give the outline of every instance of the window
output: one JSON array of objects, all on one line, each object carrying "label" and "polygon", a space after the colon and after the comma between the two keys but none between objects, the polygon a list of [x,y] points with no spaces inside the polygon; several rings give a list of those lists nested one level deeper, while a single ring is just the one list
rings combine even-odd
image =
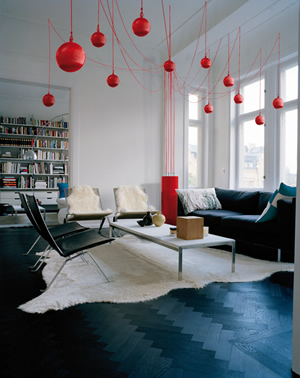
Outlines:
[{"label": "window", "polygon": [[298,88],[298,66],[294,64],[294,66],[283,69],[281,77],[282,79],[282,96],[285,104],[282,110],[282,114],[280,128],[281,141],[280,150],[280,157],[281,161],[280,168],[280,180],[291,186],[296,186],[297,178],[297,146],[298,112],[297,108]]},{"label": "window", "polygon": [[[241,88],[241,93],[244,98],[244,102],[238,108],[238,133],[239,137],[238,142],[239,149],[238,158],[238,169],[237,186],[241,188],[264,188],[264,165],[265,129],[263,125],[260,126],[255,123],[255,119],[259,112],[260,107],[262,115],[264,111],[264,92],[265,80],[263,79],[248,84]],[[261,102],[260,100],[259,91],[261,87]]]},{"label": "window", "polygon": [[200,163],[201,159],[200,156],[201,128],[201,112],[199,99],[197,95],[189,94],[188,113],[189,122],[188,133],[188,187],[191,188],[200,186]]},{"label": "window", "polygon": [[[261,82],[257,79],[241,86],[241,93],[244,97],[244,103],[235,106],[236,112],[236,122],[233,127],[234,133],[233,141],[236,147],[232,155],[233,169],[232,181],[236,188],[250,189],[261,189],[272,191],[282,182],[291,186],[296,186],[297,179],[298,127],[298,66],[296,61],[287,63],[281,67],[280,80],[280,95],[284,102],[284,107],[280,109],[274,109],[272,102],[277,97],[276,88],[278,76],[277,66],[270,66],[263,75]],[[255,118],[259,114],[259,108],[266,121],[266,125],[258,126],[255,122]],[[259,101],[259,90],[261,86],[261,101]]]},{"label": "window", "polygon": [[241,123],[240,142],[241,149],[240,156],[241,163],[240,166],[239,183],[239,187],[246,188],[263,188],[264,172],[264,127],[257,125],[254,120],[251,121],[246,121]]}]

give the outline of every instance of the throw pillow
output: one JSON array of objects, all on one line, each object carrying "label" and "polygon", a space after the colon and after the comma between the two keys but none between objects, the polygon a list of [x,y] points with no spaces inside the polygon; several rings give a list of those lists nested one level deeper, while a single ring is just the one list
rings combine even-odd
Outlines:
[{"label": "throw pillow", "polygon": [[275,191],[268,202],[266,207],[259,218],[255,222],[258,223],[269,221],[277,217],[277,204],[278,200],[286,198],[291,198],[296,197],[296,187],[292,187],[287,185],[283,183],[281,183],[279,189]]},{"label": "throw pillow", "polygon": [[185,215],[186,215],[196,210],[201,210],[220,209],[222,208],[221,204],[216,195],[215,188],[209,188],[205,189],[175,189],[181,202]]},{"label": "throw pillow", "polygon": [[64,188],[65,189],[69,188],[68,187],[68,183],[57,183],[57,184],[59,191],[59,198],[65,198]]}]

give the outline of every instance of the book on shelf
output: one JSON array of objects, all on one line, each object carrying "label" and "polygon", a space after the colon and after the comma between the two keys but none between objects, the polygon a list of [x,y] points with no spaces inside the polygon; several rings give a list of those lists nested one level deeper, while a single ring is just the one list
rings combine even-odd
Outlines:
[{"label": "book on shelf", "polygon": [[15,177],[13,177],[5,176],[2,180],[3,189],[4,188],[16,188],[17,186],[17,181]]},{"label": "book on shelf", "polygon": [[44,180],[35,180],[35,188],[38,189],[46,189],[47,187],[47,182]]}]

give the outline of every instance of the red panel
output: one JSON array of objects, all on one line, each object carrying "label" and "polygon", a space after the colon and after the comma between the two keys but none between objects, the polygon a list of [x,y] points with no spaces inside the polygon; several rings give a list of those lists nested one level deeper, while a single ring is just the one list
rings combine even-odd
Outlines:
[{"label": "red panel", "polygon": [[177,213],[177,194],[175,189],[178,189],[178,176],[162,176],[161,181],[161,210],[162,214],[166,217],[166,223],[173,225],[176,225]]}]

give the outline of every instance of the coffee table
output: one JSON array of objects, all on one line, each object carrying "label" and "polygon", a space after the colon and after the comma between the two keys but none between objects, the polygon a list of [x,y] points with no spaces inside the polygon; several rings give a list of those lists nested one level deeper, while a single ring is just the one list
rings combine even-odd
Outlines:
[{"label": "coffee table", "polygon": [[110,221],[109,232],[109,237],[112,237],[114,228],[120,230],[126,233],[134,235],[138,237],[160,245],[178,252],[178,280],[182,280],[182,267],[183,251],[186,249],[197,248],[212,247],[224,245],[229,245],[232,249],[232,272],[235,272],[235,240],[228,238],[215,235],[209,234],[202,239],[186,240],[178,238],[174,235],[169,234],[171,225],[165,224],[160,227],[156,227],[155,225],[142,227],[139,226],[136,219],[127,219],[125,220],[119,220],[115,222]]}]

